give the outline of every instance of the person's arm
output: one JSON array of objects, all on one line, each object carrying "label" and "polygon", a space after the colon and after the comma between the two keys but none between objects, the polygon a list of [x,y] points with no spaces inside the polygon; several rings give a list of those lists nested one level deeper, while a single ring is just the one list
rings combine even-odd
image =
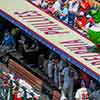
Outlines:
[{"label": "person's arm", "polygon": [[79,90],[77,90],[75,96],[75,100],[79,100],[79,94],[80,96]]}]

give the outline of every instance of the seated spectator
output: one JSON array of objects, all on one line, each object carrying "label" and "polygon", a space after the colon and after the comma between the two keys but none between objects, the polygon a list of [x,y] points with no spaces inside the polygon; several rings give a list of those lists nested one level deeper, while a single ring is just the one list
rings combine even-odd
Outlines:
[{"label": "seated spectator", "polygon": [[85,29],[89,29],[91,27],[95,24],[95,21],[93,17],[88,14],[87,17],[86,15],[87,21],[85,27]]},{"label": "seated spectator", "polygon": [[57,14],[57,11],[58,13],[61,7],[62,1],[61,0],[57,0],[51,7],[51,9],[49,9],[50,12],[55,15]]},{"label": "seated spectator", "polygon": [[45,10],[46,9],[48,8],[48,0],[43,0],[42,5],[41,3],[41,8]]},{"label": "seated spectator", "polygon": [[[37,65],[38,61],[38,49],[39,51],[38,41],[34,39],[35,40],[32,40],[28,38],[26,38],[26,42],[25,40],[23,47],[24,45],[24,51],[23,55],[24,61],[28,64],[32,64]],[[30,58],[30,56],[31,56],[31,57]]]},{"label": "seated spectator", "polygon": [[11,50],[15,48],[15,41],[12,35],[13,34],[9,34],[11,33],[7,30],[9,29],[5,30],[4,37],[1,45],[0,46],[0,52],[1,56],[6,54],[6,53],[11,51],[9,50]]},{"label": "seated spectator", "polygon": [[85,27],[87,20],[85,14],[84,16],[84,12],[80,12],[77,18],[76,23],[76,27],[79,29],[83,29]]},{"label": "seated spectator", "polygon": [[60,11],[59,10],[60,16],[60,20],[66,23],[68,23],[68,10],[66,6],[64,5],[62,5]]},{"label": "seated spectator", "polygon": [[89,9],[90,9],[90,5],[89,0],[81,0],[80,3],[80,12],[83,11],[81,12],[88,13]]},{"label": "seated spectator", "polygon": [[7,30],[9,29],[5,30],[5,31],[4,35],[5,34],[4,38],[2,42],[2,46],[5,46],[9,48],[10,50],[10,48],[14,48],[15,46],[15,42],[13,37],[11,33],[10,35],[10,32]]},{"label": "seated spectator", "polygon": [[86,15],[82,12],[81,11],[77,18],[76,22],[76,26],[80,32],[81,30],[83,34],[87,34],[83,31],[88,29],[95,24],[95,21],[93,17],[89,15],[85,16]]},{"label": "seated spectator", "polygon": [[77,15],[79,7],[79,1],[75,0],[72,0],[68,2],[68,25],[72,27],[74,27],[76,15]]},{"label": "seated spectator", "polygon": [[49,4],[50,3],[53,4],[56,0],[47,0]]},{"label": "seated spectator", "polygon": [[94,14],[96,10],[97,11],[99,9],[98,4],[97,2],[93,1],[93,3],[91,7],[90,6],[90,10],[94,12]]},{"label": "seated spectator", "polygon": [[16,49],[17,49],[19,44],[18,40],[20,39],[21,31],[19,28],[12,28],[11,33],[14,38],[16,45]]}]

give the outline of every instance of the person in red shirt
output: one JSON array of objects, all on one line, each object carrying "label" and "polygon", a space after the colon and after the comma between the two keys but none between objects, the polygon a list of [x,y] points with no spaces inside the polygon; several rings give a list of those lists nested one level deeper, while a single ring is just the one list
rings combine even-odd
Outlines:
[{"label": "person in red shirt", "polygon": [[49,4],[50,3],[52,4],[56,1],[54,0],[47,0]]},{"label": "person in red shirt", "polygon": [[88,12],[90,8],[90,4],[88,0],[82,0],[80,3],[80,13],[81,11],[87,13]]},{"label": "person in red shirt", "polygon": [[79,16],[77,18],[76,23],[76,27],[79,29],[83,29],[85,27],[87,20],[86,15],[85,17],[84,12],[80,12]]}]

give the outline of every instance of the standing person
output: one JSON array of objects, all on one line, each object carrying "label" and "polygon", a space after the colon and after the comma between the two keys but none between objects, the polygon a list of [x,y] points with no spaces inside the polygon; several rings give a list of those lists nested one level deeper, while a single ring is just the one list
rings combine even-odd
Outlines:
[{"label": "standing person", "polygon": [[81,88],[77,90],[76,94],[75,95],[75,100],[89,100],[88,97],[89,99],[88,95],[88,91],[86,87],[86,84],[84,80],[82,80],[81,83]]},{"label": "standing person", "polygon": [[59,87],[59,67],[60,59],[59,55],[56,55],[54,61],[54,80],[55,86]]},{"label": "standing person", "polygon": [[74,27],[75,19],[78,12],[79,6],[79,1],[77,0],[72,0],[68,2],[68,25],[72,27]]},{"label": "standing person", "polygon": [[73,96],[72,98],[73,88],[74,83],[73,78],[73,73],[70,68],[71,64],[69,62],[68,65],[65,67],[64,68],[62,72],[62,74],[63,78],[62,76],[63,80],[64,78],[63,87],[64,96],[68,98],[68,100],[72,100]]},{"label": "standing person", "polygon": [[68,65],[65,67],[64,67],[61,73],[61,79],[63,80],[62,87],[62,92],[65,98],[67,96],[68,98],[68,94],[69,88],[68,90],[69,86],[69,83],[70,85],[69,80],[69,73],[70,69],[69,69]]},{"label": "standing person", "polygon": [[[54,64],[52,56],[51,58],[49,58],[47,66],[48,73],[47,71],[48,77],[51,81],[52,80],[53,80],[54,75],[53,77],[54,68]],[[50,54],[50,56],[51,56],[51,55]]]}]

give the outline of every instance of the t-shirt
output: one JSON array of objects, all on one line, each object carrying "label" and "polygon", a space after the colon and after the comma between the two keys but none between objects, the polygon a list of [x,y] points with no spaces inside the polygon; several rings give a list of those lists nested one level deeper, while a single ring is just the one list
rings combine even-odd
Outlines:
[{"label": "t-shirt", "polygon": [[66,23],[68,22],[68,16],[67,18],[68,13],[68,9],[66,8],[62,8],[64,9],[60,9],[60,13],[63,14],[67,15],[65,16],[60,16],[60,20],[61,20]]},{"label": "t-shirt", "polygon": [[48,0],[48,3],[54,3],[55,0]]},{"label": "t-shirt", "polygon": [[85,27],[87,20],[85,16],[83,16],[80,18],[81,17],[77,18],[76,23],[81,23],[82,27]]},{"label": "t-shirt", "polygon": [[16,44],[15,43],[13,36],[9,35],[8,36],[4,36],[3,45],[10,47],[12,47]]},{"label": "t-shirt", "polygon": [[52,8],[56,10],[55,11],[61,10],[60,9],[61,5],[59,1],[57,1],[53,4]]},{"label": "t-shirt", "polygon": [[74,2],[70,1],[68,3],[68,10],[71,12],[77,13],[78,11],[79,6],[79,2],[72,3]]},{"label": "t-shirt", "polygon": [[84,87],[79,89],[78,89],[75,95],[75,98],[81,100],[89,100],[88,97],[88,92],[86,88]]},{"label": "t-shirt", "polygon": [[52,61],[49,60],[48,63],[47,68],[48,66],[48,76],[49,78],[53,78],[53,70],[54,66]]},{"label": "t-shirt", "polygon": [[88,12],[90,8],[90,5],[88,1],[81,1],[80,5],[83,5],[84,7],[84,8],[80,6],[80,11],[84,12]]},{"label": "t-shirt", "polygon": [[64,75],[64,88],[68,88],[68,87],[70,83],[69,79],[70,81],[69,74],[69,68],[67,67],[65,67],[62,72],[61,74]]}]

